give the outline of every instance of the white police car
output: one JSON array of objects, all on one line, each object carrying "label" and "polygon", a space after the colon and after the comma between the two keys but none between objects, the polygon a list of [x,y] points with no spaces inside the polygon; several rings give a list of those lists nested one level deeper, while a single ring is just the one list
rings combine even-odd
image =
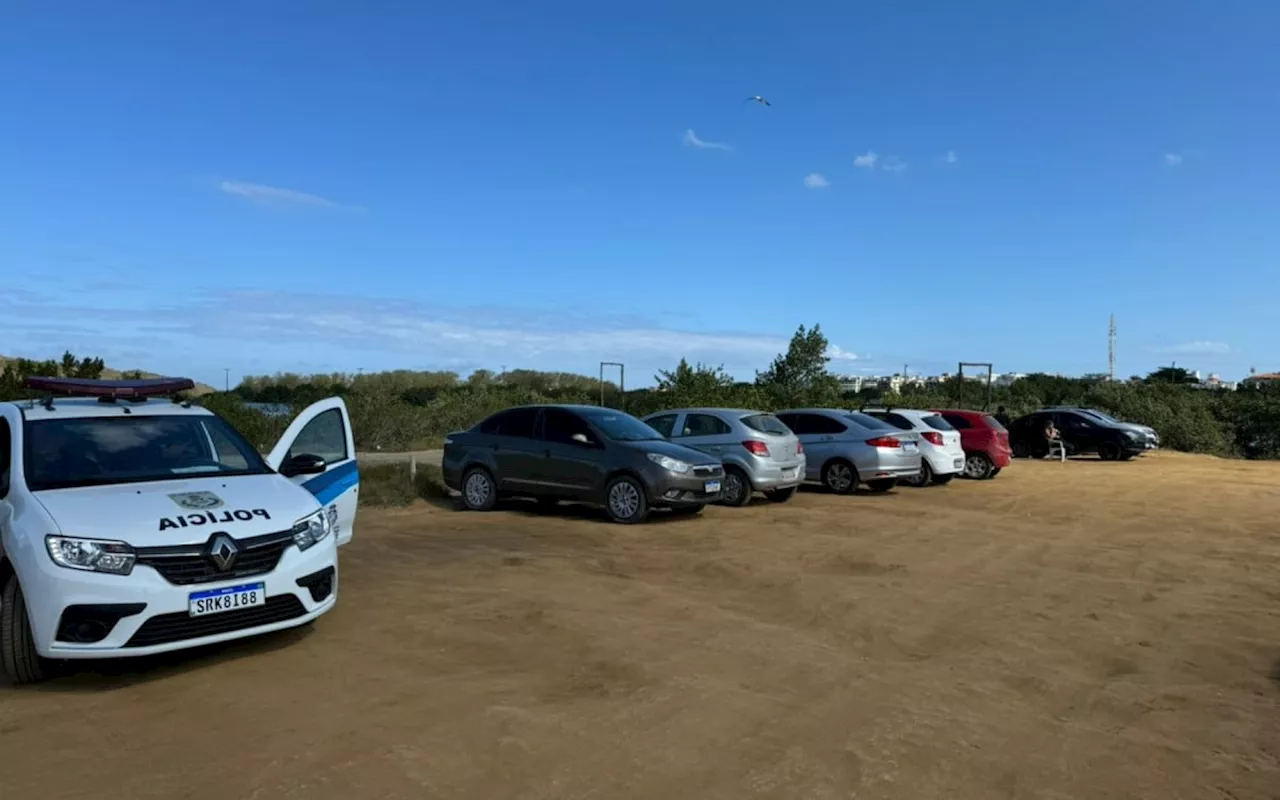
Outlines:
[{"label": "white police car", "polygon": [[350,421],[342,398],[326,398],[302,411],[265,459],[226,421],[208,410],[170,398],[194,385],[190,380],[95,381],[32,377],[27,386],[50,394],[43,400],[0,403],[0,668],[15,684],[41,680],[59,660],[136,656],[199,646],[305,624],[334,608],[338,587],[337,546],[350,540],[357,508],[358,476]]}]

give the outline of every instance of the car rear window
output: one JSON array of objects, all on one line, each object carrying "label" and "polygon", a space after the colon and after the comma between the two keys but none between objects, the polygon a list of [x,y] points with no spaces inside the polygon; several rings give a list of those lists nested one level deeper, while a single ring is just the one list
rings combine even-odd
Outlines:
[{"label": "car rear window", "polygon": [[956,429],[939,414],[934,414],[923,417],[922,421],[931,428],[942,431],[951,431]]},{"label": "car rear window", "polygon": [[889,424],[881,420],[864,413],[858,412],[849,412],[845,415],[861,426],[873,430],[894,430],[895,428]]},{"label": "car rear window", "polygon": [[1006,429],[994,416],[988,415],[984,415],[983,418],[984,422],[991,428],[997,431],[1005,431]]},{"label": "car rear window", "polygon": [[748,427],[759,432],[776,435],[791,435],[792,431],[777,417],[771,414],[758,414],[742,417],[741,422]]},{"label": "car rear window", "polygon": [[885,412],[873,416],[901,430],[909,431],[914,429],[914,425],[905,417],[899,414],[890,412]]}]

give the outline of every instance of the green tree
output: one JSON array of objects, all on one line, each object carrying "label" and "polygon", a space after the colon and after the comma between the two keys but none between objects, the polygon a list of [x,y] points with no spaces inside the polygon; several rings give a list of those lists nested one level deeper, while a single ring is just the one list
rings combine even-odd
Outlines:
[{"label": "green tree", "polygon": [[693,406],[716,405],[735,382],[732,376],[726,373],[721,366],[714,367],[700,363],[690,366],[686,359],[682,359],[673,371],[660,370],[654,377],[657,384],[656,391],[665,394],[664,401],[671,406]]},{"label": "green tree", "polygon": [[778,355],[767,370],[757,373],[756,384],[777,407],[800,405],[826,406],[836,404],[841,396],[839,380],[827,371],[829,342],[816,323],[809,331],[801,324],[791,340],[786,353]]},{"label": "green tree", "polygon": [[1144,382],[1150,384],[1154,383],[1187,384],[1197,383],[1196,377],[1188,370],[1174,366],[1160,368],[1148,374]]}]

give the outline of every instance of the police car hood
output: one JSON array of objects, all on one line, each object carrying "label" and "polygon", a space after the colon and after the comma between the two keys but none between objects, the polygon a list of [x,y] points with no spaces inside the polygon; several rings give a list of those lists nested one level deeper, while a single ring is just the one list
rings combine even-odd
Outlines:
[{"label": "police car hood", "polygon": [[137,547],[203,543],[216,531],[225,532],[237,539],[290,529],[296,521],[321,508],[311,493],[277,474],[197,478],[155,482],[47,490],[35,493],[63,535],[120,540]]}]

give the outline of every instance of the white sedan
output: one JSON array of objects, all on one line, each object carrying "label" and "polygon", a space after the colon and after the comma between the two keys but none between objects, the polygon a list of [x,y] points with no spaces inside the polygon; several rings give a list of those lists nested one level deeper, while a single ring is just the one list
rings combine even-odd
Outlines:
[{"label": "white sedan", "polygon": [[961,434],[939,414],[933,411],[893,408],[883,409],[862,409],[863,413],[870,415],[902,430],[917,432],[920,436],[921,470],[915,477],[902,479],[903,483],[918,487],[934,484],[945,484],[964,470],[965,456],[961,443]]}]

